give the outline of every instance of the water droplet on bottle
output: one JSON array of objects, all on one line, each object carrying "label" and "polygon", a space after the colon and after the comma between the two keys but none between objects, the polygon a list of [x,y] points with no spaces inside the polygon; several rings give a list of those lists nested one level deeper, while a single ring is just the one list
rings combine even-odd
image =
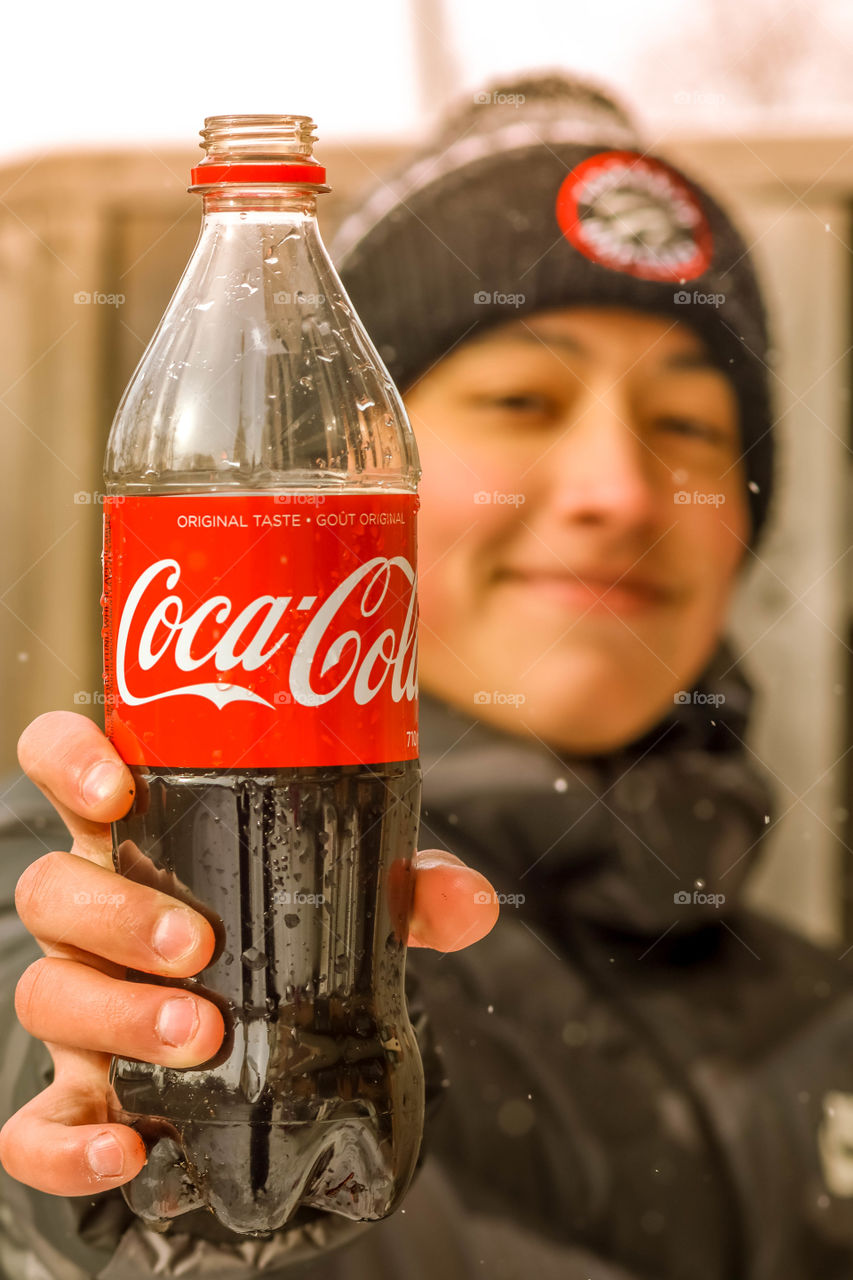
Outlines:
[{"label": "water droplet on bottle", "polygon": [[243,951],[241,958],[244,965],[251,970],[259,970],[265,967],[267,963],[267,958],[266,953],[255,947],[251,947]]},{"label": "water droplet on bottle", "polygon": [[289,928],[293,928],[299,924],[299,915],[292,913],[284,915],[284,923]]},{"label": "water droplet on bottle", "polygon": [[357,410],[364,411],[374,406],[374,401],[368,397],[364,397],[356,401]]}]

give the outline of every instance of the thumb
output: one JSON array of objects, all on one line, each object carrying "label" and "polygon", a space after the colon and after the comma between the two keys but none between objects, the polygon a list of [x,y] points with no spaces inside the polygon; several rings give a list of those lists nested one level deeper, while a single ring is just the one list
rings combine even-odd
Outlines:
[{"label": "thumb", "polygon": [[459,950],[480,940],[492,930],[499,916],[497,896],[490,882],[479,872],[469,867],[454,855],[443,850],[425,850],[417,854],[414,863],[415,877],[414,896],[408,945],[418,947],[427,947],[443,952]]},{"label": "thumb", "polygon": [[0,1160],[9,1175],[40,1191],[63,1196],[85,1195],[114,1188],[134,1178],[146,1162],[144,1141],[131,1127],[110,1121],[109,1106],[111,1091],[108,1081],[109,1055],[48,1045],[56,1067],[54,1082],[13,1115],[0,1130]]}]

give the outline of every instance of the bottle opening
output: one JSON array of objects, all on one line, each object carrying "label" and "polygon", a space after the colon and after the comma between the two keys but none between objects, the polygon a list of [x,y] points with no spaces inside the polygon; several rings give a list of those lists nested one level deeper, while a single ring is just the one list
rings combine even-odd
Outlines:
[{"label": "bottle opening", "polygon": [[325,189],[326,170],[313,157],[315,123],[310,117],[294,115],[224,115],[205,118],[205,127],[200,131],[205,158],[191,172],[191,189],[196,191],[233,184],[245,185],[286,184]]}]

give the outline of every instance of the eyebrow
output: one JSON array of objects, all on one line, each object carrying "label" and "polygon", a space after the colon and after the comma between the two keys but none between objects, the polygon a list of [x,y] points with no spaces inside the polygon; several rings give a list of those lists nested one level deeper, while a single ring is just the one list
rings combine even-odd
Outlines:
[{"label": "eyebrow", "polygon": [[[472,335],[472,342],[478,343],[502,339],[508,341],[520,341],[537,346],[559,346],[574,355],[586,356],[590,354],[587,348],[577,339],[564,333],[537,333],[525,326],[494,330],[485,330],[478,334]],[[660,363],[666,367],[674,369],[719,369],[708,351],[700,350],[675,352],[665,357]]]}]

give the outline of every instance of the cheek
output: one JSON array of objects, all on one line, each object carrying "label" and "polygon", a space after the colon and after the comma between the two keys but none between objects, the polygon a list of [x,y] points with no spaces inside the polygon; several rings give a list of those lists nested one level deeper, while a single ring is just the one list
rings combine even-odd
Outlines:
[{"label": "cheek", "polygon": [[682,559],[688,569],[692,602],[691,617],[706,637],[717,632],[725,621],[725,610],[734,582],[736,571],[743,557],[749,533],[749,525],[746,504],[739,494],[726,494],[719,505],[696,505],[679,513],[678,540],[682,548]]},{"label": "cheek", "polygon": [[474,556],[499,533],[507,514],[506,504],[494,501],[495,487],[493,472],[483,465],[483,459],[458,440],[452,443],[422,425],[417,436],[423,474],[420,487],[421,505],[419,519],[419,556],[425,573],[447,559],[458,561],[460,552]]},{"label": "cheek", "polygon": [[420,489],[421,503],[418,520],[419,594],[422,617],[433,626],[445,625],[451,616],[467,613],[478,606],[481,584],[494,566],[497,548],[507,539],[521,508],[495,498],[505,493],[495,475],[494,460],[486,463],[439,438],[422,426],[418,433],[418,444],[423,474]]}]

